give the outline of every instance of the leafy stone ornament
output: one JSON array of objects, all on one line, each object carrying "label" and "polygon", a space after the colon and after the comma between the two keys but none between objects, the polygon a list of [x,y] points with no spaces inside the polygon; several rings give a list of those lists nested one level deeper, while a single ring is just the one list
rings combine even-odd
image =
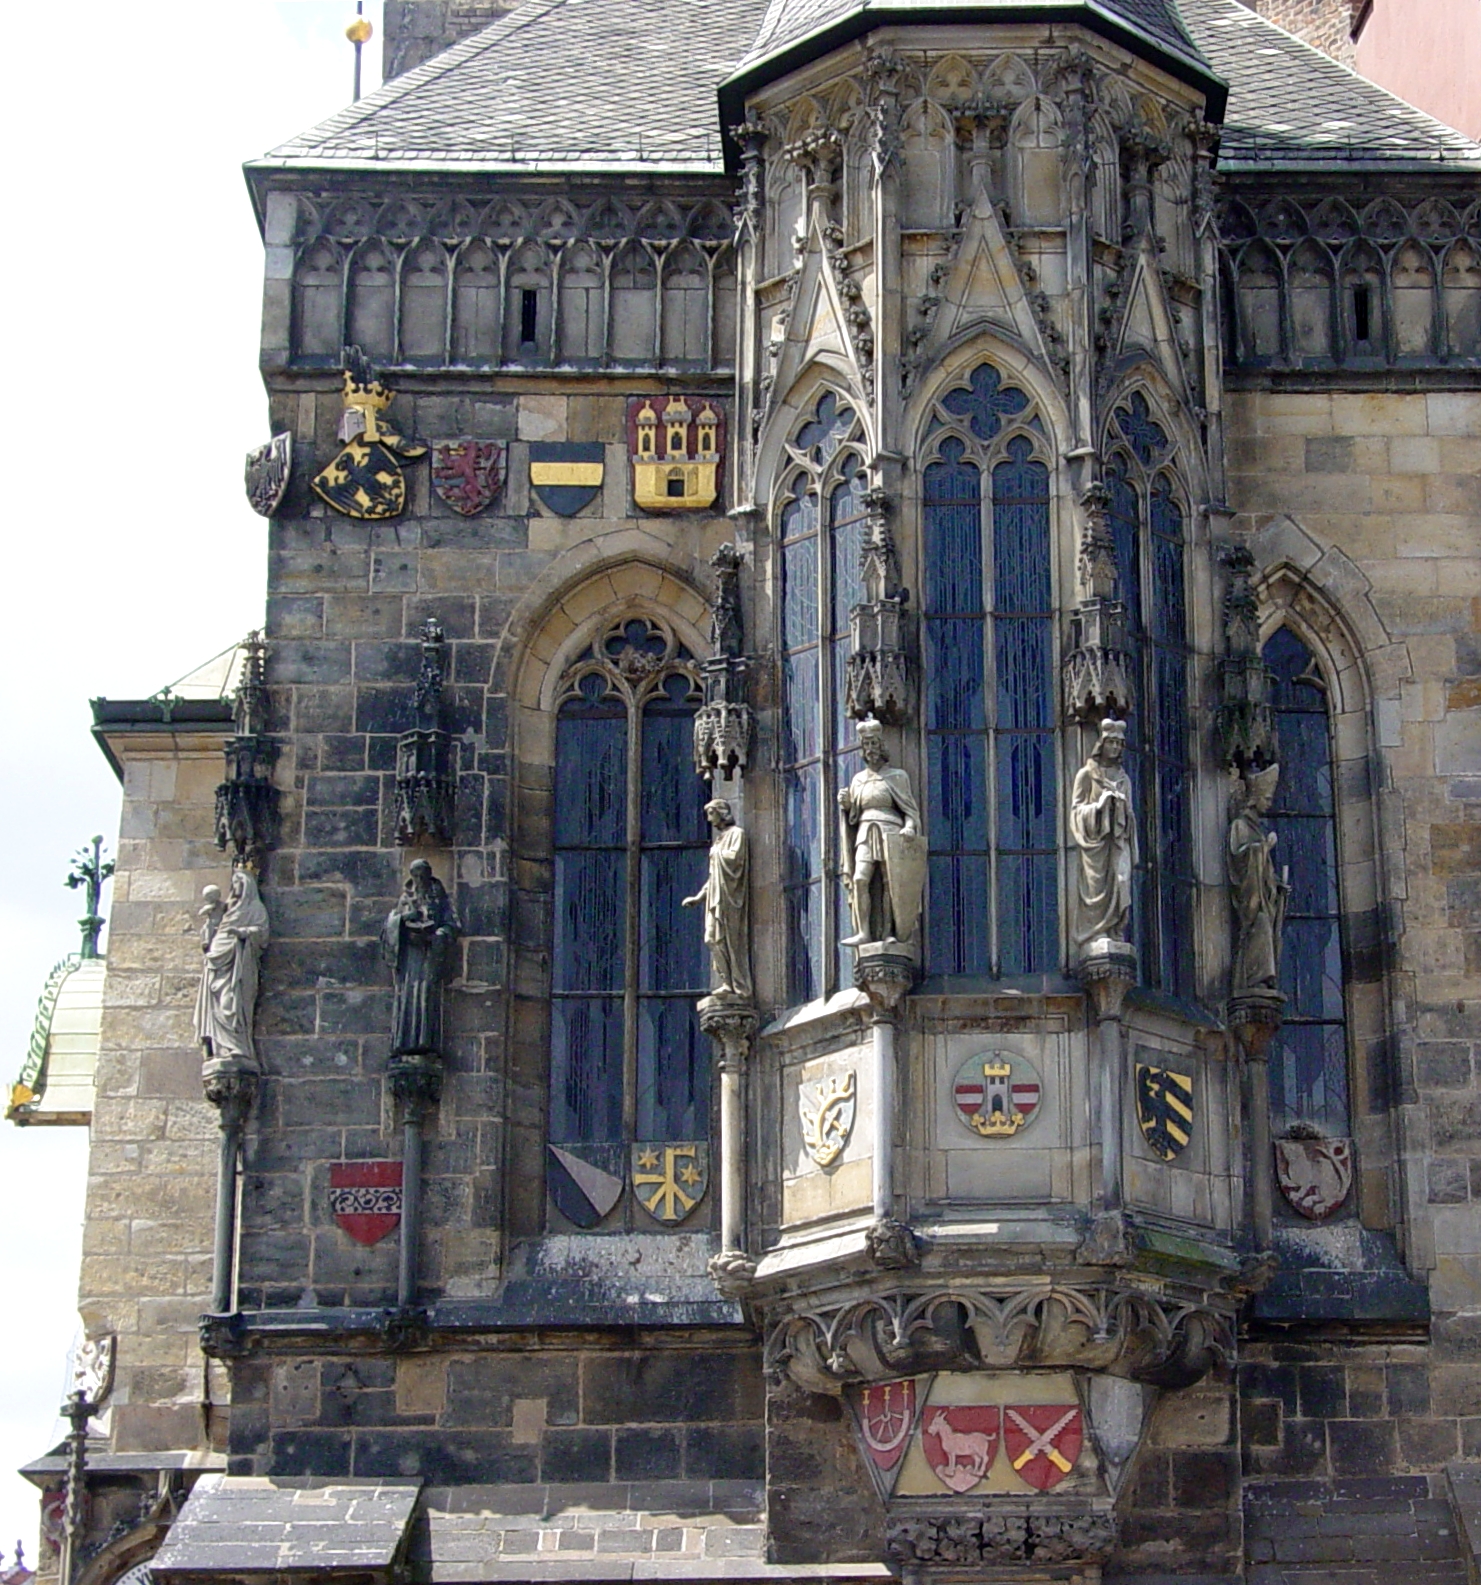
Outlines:
[{"label": "leafy stone ornament", "polygon": [[730,801],[722,798],[707,802],[704,813],[713,830],[706,883],[698,893],[683,899],[683,907],[703,905],[704,921],[703,938],[712,958],[712,1001],[733,1001],[749,1005],[753,999],[750,952],[749,844],[746,834],[735,822]]},{"label": "leafy stone ornament", "polygon": [[273,517],[281,505],[291,477],[293,445],[292,432],[275,434],[267,443],[247,453],[245,468],[245,487],[251,509],[266,518]]},{"label": "leafy stone ornament", "polygon": [[858,743],[865,766],[838,795],[852,916],[853,933],[840,944],[856,947],[872,942],[913,940],[920,911],[926,869],[926,843],[919,833],[920,811],[906,771],[889,768],[881,722],[869,716],[858,725]]},{"label": "leafy stone ornament", "polygon": [[343,412],[338,433],[344,448],[311,481],[314,492],[337,512],[360,520],[382,520],[401,515],[408,501],[406,480],[398,458],[410,459],[422,456],[428,448],[422,443],[402,437],[381,424],[380,419],[393,400],[394,393],[376,378],[373,368],[358,347],[344,348]]}]

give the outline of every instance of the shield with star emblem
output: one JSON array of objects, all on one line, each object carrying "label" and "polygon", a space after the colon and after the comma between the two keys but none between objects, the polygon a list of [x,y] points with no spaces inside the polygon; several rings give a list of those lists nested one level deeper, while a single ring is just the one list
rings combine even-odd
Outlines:
[{"label": "shield with star emblem", "polygon": [[438,497],[453,510],[464,516],[476,515],[490,505],[497,496],[504,478],[505,448],[501,442],[463,437],[449,440],[432,440],[431,478]]},{"label": "shield with star emblem", "polygon": [[638,1142],[631,1146],[631,1181],[639,1204],[659,1222],[670,1226],[684,1221],[696,1208],[705,1194],[708,1180],[708,1144],[695,1142]]}]

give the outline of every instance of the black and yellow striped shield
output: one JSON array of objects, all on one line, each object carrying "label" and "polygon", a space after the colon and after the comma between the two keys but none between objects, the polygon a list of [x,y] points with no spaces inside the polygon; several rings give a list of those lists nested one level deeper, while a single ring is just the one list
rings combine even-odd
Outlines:
[{"label": "black and yellow striped shield", "polygon": [[1194,1112],[1194,1082],[1192,1076],[1149,1063],[1136,1062],[1135,1081],[1137,1120],[1143,1136],[1154,1153],[1165,1161],[1171,1161],[1188,1145],[1191,1136]]}]

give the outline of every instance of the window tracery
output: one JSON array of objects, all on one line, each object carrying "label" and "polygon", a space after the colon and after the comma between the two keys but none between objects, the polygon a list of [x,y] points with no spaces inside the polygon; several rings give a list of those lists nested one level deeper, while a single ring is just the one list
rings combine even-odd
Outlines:
[{"label": "window tracery", "polygon": [[555,1145],[587,1145],[704,1140],[709,1133],[709,1062],[695,1012],[708,980],[700,934],[680,903],[703,884],[707,849],[703,786],[692,773],[692,719],[702,697],[697,662],[666,626],[654,618],[634,615],[612,627],[568,666],[557,702],[553,830],[554,874],[551,1043],[547,1137]]},{"label": "window tracery", "polygon": [[783,880],[791,999],[801,1003],[826,994],[844,980],[838,942],[849,934],[843,885],[838,877],[835,795],[858,767],[845,700],[851,612],[864,597],[860,562],[867,512],[864,500],[869,484],[858,448],[860,425],[857,412],[832,391],[823,392],[787,447],[791,461],[778,514],[783,702],[778,762],[781,771],[784,833]]},{"label": "window tracery", "polygon": [[1133,910],[1143,975],[1148,983],[1187,997],[1194,991],[1192,936],[1194,881],[1192,857],[1192,765],[1190,760],[1188,676],[1191,657],[1186,602],[1186,514],[1175,472],[1171,439],[1140,391],[1113,409],[1106,477],[1108,512],[1140,704],[1127,721],[1127,759],[1141,825]]},{"label": "window tracery", "polygon": [[938,401],[923,477],[923,586],[927,812],[930,847],[927,972],[1011,976],[1055,972],[1060,963],[1054,603],[1049,471],[1042,423],[1026,391],[1006,383],[992,364],[982,363]]}]

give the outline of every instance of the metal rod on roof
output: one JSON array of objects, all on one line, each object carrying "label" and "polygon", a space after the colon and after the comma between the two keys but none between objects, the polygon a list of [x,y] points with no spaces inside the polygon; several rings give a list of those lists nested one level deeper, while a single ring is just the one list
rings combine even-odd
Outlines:
[{"label": "metal rod on roof", "polygon": [[357,18],[346,28],[346,36],[354,46],[353,100],[358,101],[361,96],[361,86],[362,50],[364,45],[373,35],[373,25],[363,17],[363,0],[357,0]]}]

